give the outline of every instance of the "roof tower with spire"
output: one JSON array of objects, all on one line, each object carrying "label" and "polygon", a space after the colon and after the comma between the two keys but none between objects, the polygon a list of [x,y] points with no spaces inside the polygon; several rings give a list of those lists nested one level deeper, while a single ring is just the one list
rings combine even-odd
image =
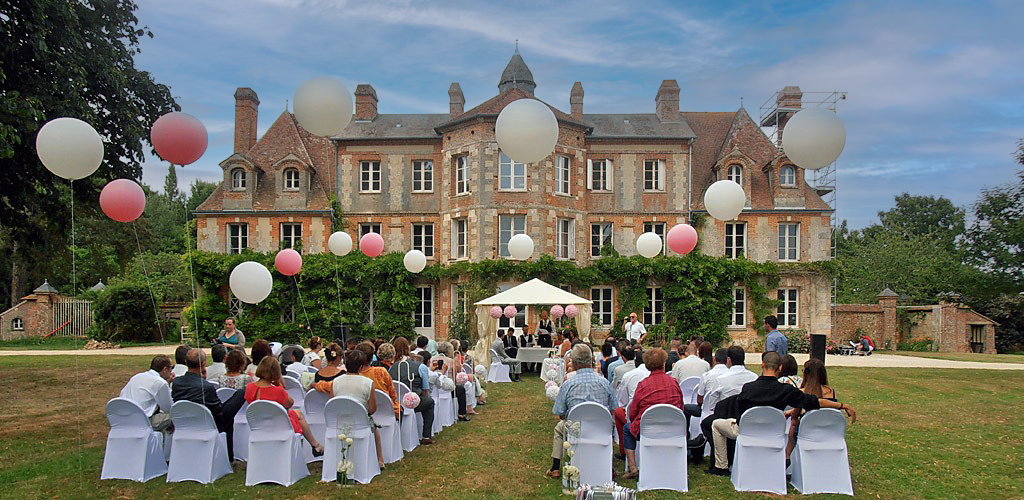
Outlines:
[{"label": "roof tower with spire", "polygon": [[499,84],[499,93],[503,93],[513,88],[518,88],[533,96],[536,84],[533,80],[533,75],[522,58],[518,51],[517,46],[514,54],[502,74],[501,80]]}]

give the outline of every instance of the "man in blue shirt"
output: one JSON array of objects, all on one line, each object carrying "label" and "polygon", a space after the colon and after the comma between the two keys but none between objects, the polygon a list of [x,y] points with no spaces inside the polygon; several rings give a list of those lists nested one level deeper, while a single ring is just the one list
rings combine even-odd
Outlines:
[{"label": "man in blue shirt", "polygon": [[585,344],[576,344],[569,355],[575,372],[561,386],[552,411],[561,420],[555,425],[552,452],[552,467],[546,474],[554,479],[559,477],[566,431],[565,426],[565,419],[572,408],[580,403],[589,402],[595,402],[605,407],[611,412],[618,406],[610,382],[594,369],[594,357],[590,347]]},{"label": "man in blue shirt", "polygon": [[766,338],[765,348],[765,352],[778,352],[780,356],[785,356],[788,352],[788,342],[785,336],[779,332],[777,328],[778,324],[778,319],[774,316],[766,316],[764,321],[765,329],[769,332]]}]

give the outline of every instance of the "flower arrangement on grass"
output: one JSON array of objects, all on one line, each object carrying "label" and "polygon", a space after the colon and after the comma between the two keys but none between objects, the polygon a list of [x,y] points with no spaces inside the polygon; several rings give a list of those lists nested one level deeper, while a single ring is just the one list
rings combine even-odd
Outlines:
[{"label": "flower arrangement on grass", "polygon": [[564,424],[564,430],[565,440],[563,444],[564,449],[562,465],[563,494],[572,496],[576,496],[580,478],[580,472],[579,468],[571,464],[572,459],[575,453],[576,443],[578,443],[581,431],[581,424],[577,421],[566,420]]},{"label": "flower arrangement on grass", "polygon": [[349,451],[354,441],[350,435],[351,431],[349,427],[345,427],[337,436],[339,458],[336,470],[337,471],[336,480],[341,485],[349,485],[349,474],[354,471],[354,463],[348,457]]}]

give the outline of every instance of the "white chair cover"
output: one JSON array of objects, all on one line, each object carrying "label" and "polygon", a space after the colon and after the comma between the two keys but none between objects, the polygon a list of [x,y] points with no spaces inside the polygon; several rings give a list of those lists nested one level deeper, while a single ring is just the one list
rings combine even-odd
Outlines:
[{"label": "white chair cover", "polygon": [[167,473],[167,465],[164,459],[163,436],[161,432],[153,430],[148,417],[137,403],[124,398],[114,398],[107,403],[105,412],[111,428],[108,434],[100,479],[125,479],[140,482],[144,482]]},{"label": "white chair cover", "polygon": [[377,409],[373,416],[375,423],[380,426],[378,433],[380,437],[383,460],[385,464],[395,463],[404,456],[402,447],[401,432],[398,421],[395,416],[393,402],[388,394],[376,388],[375,394]]},{"label": "white chair cover", "polygon": [[295,433],[286,410],[279,404],[272,401],[258,400],[251,403],[245,411],[250,430],[248,444],[249,457],[246,474],[246,486],[268,482],[288,486],[309,475],[302,449],[302,436]]},{"label": "white chair cover", "polygon": [[793,468],[792,483],[797,490],[804,494],[823,493],[835,493],[853,495],[847,445],[845,439],[846,419],[838,409],[821,409],[809,412],[801,418],[796,447],[791,455]]},{"label": "white chair cover", "polygon": [[305,392],[298,377],[286,376],[284,378],[284,387],[293,400],[293,405],[290,409],[302,411],[304,406],[304,402]]},{"label": "white chair cover", "polygon": [[214,380],[206,380],[215,387],[219,388],[220,387],[220,383],[218,381]]},{"label": "white chair cover", "polygon": [[[697,404],[697,390],[701,377],[694,377],[689,377],[680,382],[680,387],[682,392],[684,404]],[[688,430],[688,438],[692,439],[701,434],[700,424],[701,419],[692,418]]]},{"label": "white chair cover", "polygon": [[326,432],[325,436],[322,476],[321,481],[332,482],[337,480],[337,466],[341,458],[338,436],[342,431],[346,431],[346,437],[353,439],[353,444],[349,446],[348,458],[354,465],[353,470],[348,474],[348,478],[367,485],[380,471],[376,454],[376,447],[366,408],[360,402],[348,397],[334,397],[328,401],[325,410]]},{"label": "white chair cover", "polygon": [[466,393],[466,400],[467,408],[472,408],[477,405],[476,398],[476,389],[475,384],[472,380],[465,382],[464,386]]},{"label": "white chair cover", "polygon": [[739,434],[737,438],[731,476],[732,483],[737,491],[762,491],[784,495],[787,491],[785,472],[785,451],[787,443],[786,420],[782,411],[771,407],[753,407],[744,412],[739,421]]},{"label": "white chair cover", "polygon": [[[311,389],[304,395],[304,415],[312,433],[316,439],[322,442],[325,433],[326,427],[324,416],[324,410],[327,402],[331,396],[325,393]],[[322,461],[322,456],[318,457],[307,457],[307,463],[319,461]]]},{"label": "white chair cover", "polygon": [[499,359],[496,352],[492,349],[490,351],[492,360],[486,381],[487,382],[507,382],[511,383],[510,372],[510,367],[502,363]]},{"label": "white chair cover", "polygon": [[319,371],[319,369],[314,366],[310,366],[312,365],[306,367],[306,371],[309,373],[315,373]]},{"label": "white chair cover", "polygon": [[283,346],[282,343],[276,342],[269,342],[272,352],[273,357],[278,357],[280,354]]},{"label": "white chair cover", "polygon": [[233,451],[235,460],[247,461],[249,453],[249,437],[250,433],[247,415],[247,410],[249,403],[245,401],[236,414],[233,424]]},{"label": "white chair cover", "polygon": [[294,377],[297,381],[301,379],[301,374],[307,372],[307,366],[297,362],[289,364],[286,369],[288,376]]},{"label": "white chair cover", "polygon": [[219,399],[222,403],[226,402],[229,398],[235,395],[236,391],[235,389],[224,387],[217,389],[217,395]]},{"label": "white chair cover", "polygon": [[[417,429],[417,415],[414,409],[407,408],[403,404],[401,407],[403,415],[400,425],[401,441],[404,452],[411,452],[418,446],[420,434]],[[404,400],[405,395],[411,391],[404,383],[395,380],[393,383],[400,402]]]},{"label": "white chair cover", "polygon": [[580,426],[579,437],[573,437],[568,431],[566,434],[569,441],[574,447],[574,453],[570,463],[580,469],[580,484],[600,485],[612,482],[612,455],[614,426],[610,412],[606,407],[598,403],[586,402],[574,406],[566,416],[566,426],[578,422]]},{"label": "white chair cover", "polygon": [[228,456],[226,434],[219,432],[214,419],[208,408],[190,401],[176,401],[172,406],[171,416],[174,427],[170,460],[168,467],[167,482],[194,481],[205,484],[209,484],[221,477],[233,472]]},{"label": "white chair cover", "polygon": [[675,406],[664,404],[658,404],[647,409],[643,414],[640,421],[640,439],[638,443],[638,457],[642,455],[643,460],[638,481],[638,490],[666,489],[683,492],[688,491],[687,470],[687,453],[685,427],[686,418],[684,412]]}]

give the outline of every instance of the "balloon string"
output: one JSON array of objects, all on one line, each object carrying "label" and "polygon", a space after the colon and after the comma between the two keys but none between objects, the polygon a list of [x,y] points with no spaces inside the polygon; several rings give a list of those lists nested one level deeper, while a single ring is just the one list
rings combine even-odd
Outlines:
[{"label": "balloon string", "polygon": [[308,331],[311,331],[311,326],[307,312],[301,294],[296,275],[292,275],[295,284],[298,297],[300,304],[302,308],[304,317],[306,322],[306,327]]},{"label": "balloon string", "polygon": [[[71,199],[70,205],[71,209],[72,269],[72,296],[73,302],[77,297],[77,276],[76,253],[77,250],[74,202],[74,179],[70,179]],[[81,403],[82,399],[81,392],[82,383],[76,383],[76,400],[80,403],[75,405],[77,416],[76,418],[78,446],[79,450],[78,457],[78,462],[79,484],[84,486],[83,475],[83,466],[82,457],[83,453]],[[76,378],[80,378],[81,370],[79,360],[80,356],[75,355],[75,368]]]},{"label": "balloon string", "polygon": [[[195,330],[195,340],[197,349],[201,349],[200,338],[200,332],[197,307],[197,298],[194,274],[191,239],[190,237],[191,231],[191,227],[189,224],[189,213],[186,200],[182,200],[183,211],[185,216],[185,221],[186,251],[188,259],[192,300],[193,318]],[[205,384],[201,384],[201,388],[202,396],[205,402]]]},{"label": "balloon string", "polygon": [[155,318],[157,322],[158,330],[162,344],[165,340],[164,332],[162,328],[162,324],[152,285],[148,271],[146,267],[144,255],[140,240],[138,234],[135,222],[133,220],[132,227],[137,243],[140,261],[144,272],[151,297],[151,301],[154,309]]}]

